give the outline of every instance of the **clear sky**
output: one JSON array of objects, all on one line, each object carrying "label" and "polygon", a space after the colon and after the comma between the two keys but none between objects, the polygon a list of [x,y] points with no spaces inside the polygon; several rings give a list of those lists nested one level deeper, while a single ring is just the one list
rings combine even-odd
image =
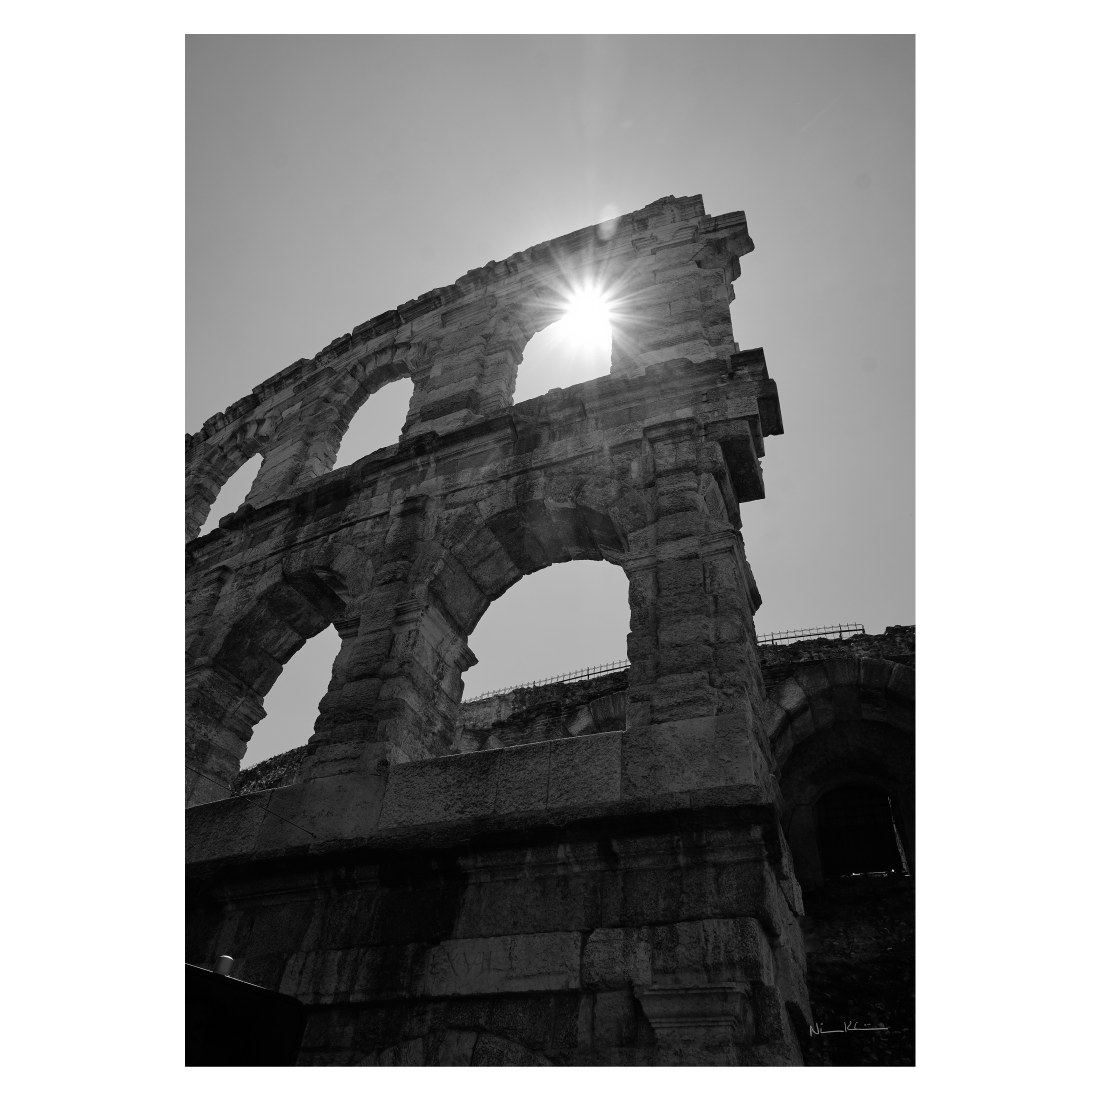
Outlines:
[{"label": "clear sky", "polygon": [[[786,435],[768,438],[764,465],[767,499],[743,507],[745,545],[764,600],[756,619],[758,632],[857,620],[873,631],[914,620],[914,50],[912,37],[190,37],[187,48],[187,431],[251,390],[259,382],[365,320],[488,262],[669,194],[702,194],[709,214],[743,209],[757,250],[744,258],[731,318],[741,348],[762,346],[779,389]],[[607,563],[571,563],[523,580],[489,610],[470,642],[480,661],[466,676],[467,694],[625,656],[625,581]],[[296,656],[272,692],[245,764],[306,740],[336,648],[328,630]],[[340,463],[385,444],[408,402],[396,383],[368,403],[349,431]]]}]

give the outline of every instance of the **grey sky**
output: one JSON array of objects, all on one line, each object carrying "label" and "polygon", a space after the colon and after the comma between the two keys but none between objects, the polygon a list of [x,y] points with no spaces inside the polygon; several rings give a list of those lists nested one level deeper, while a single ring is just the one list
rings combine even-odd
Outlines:
[{"label": "grey sky", "polygon": [[[742,348],[762,346],[779,389],[786,435],[768,439],[764,467],[768,498],[743,508],[745,544],[763,599],[757,631],[861,620],[871,630],[914,621],[914,54],[912,37],[653,37],[594,39],[547,37],[189,37],[187,51],[187,431],[299,357],[307,357],[358,323],[495,259],[597,221],[608,205],[630,211],[666,194],[702,194],[709,214],[744,209],[757,251],[744,258],[731,317]],[[625,585],[607,563],[572,563],[527,578],[492,607],[470,641],[481,662],[466,676],[467,694],[625,655]],[[245,763],[306,739],[331,661],[322,635],[296,657],[268,697],[263,737],[281,720],[283,741],[261,750],[259,731]]]}]

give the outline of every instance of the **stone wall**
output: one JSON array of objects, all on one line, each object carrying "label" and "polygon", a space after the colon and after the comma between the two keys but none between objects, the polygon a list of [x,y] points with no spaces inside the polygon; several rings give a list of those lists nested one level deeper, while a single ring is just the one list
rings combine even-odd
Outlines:
[{"label": "stone wall", "polygon": [[[758,597],[739,534],[741,504],[762,497],[763,437],[782,431],[778,400],[761,351],[737,352],[727,311],[741,256],[752,248],[742,213],[710,217],[697,198],[663,199],[606,227],[591,227],[485,267],[365,324],[258,386],[187,440],[188,534],[197,532],[220,485],[254,452],[265,458],[245,504],[208,536],[188,542],[188,798],[192,804],[219,797],[233,781],[264,696],[293,652],[332,622],[344,640],[309,753],[309,777],[376,771],[383,764],[436,755],[455,743],[460,674],[474,659],[464,641],[490,602],[521,577],[554,561],[599,557],[622,566],[631,580],[633,664],[627,702],[636,723],[759,706],[760,682],[746,648]],[[597,280],[614,296],[612,375],[512,407],[515,373],[526,339],[561,316],[571,287]],[[415,381],[410,414],[399,442],[339,471],[329,472],[351,415],[380,385],[405,373]]]},{"label": "stone wall", "polygon": [[308,755],[304,744],[261,761],[256,764],[241,770],[233,784],[231,794],[239,796],[290,785],[298,782],[299,772]]},{"label": "stone wall", "polygon": [[626,692],[628,677],[626,669],[586,680],[512,689],[475,702],[463,703],[454,747],[458,751],[475,751],[592,733],[626,729]]},{"label": "stone wall", "polygon": [[[760,601],[741,537],[741,507],[763,496],[763,437],[783,431],[777,396],[761,350],[738,351],[727,310],[741,255],[751,250],[743,213],[709,217],[699,197],[661,200],[608,226],[590,227],[487,266],[357,328],[259,386],[187,441],[188,534],[198,531],[219,485],[254,452],[265,458],[246,503],[209,535],[187,542],[188,960],[202,966],[223,952],[241,960],[236,976],[299,997],[310,1011],[302,1064],[789,1064],[801,1061],[797,1032],[811,1021],[799,920],[802,896],[784,831],[790,769],[862,707],[862,722],[912,708],[912,669],[878,657],[801,661],[768,693],[752,620]],[[604,680],[462,708],[462,673],[475,661],[466,640],[489,605],[521,578],[553,562],[604,559],[627,573],[630,600],[629,671]],[[311,739],[297,759],[269,763],[265,776],[280,785],[226,798],[266,696],[289,657],[331,623],[342,643]],[[527,339],[561,315],[571,286],[598,280],[616,297],[611,375],[513,406],[515,371]],[[409,375],[415,395],[400,442],[333,472],[336,449],[353,413],[381,384]]]},{"label": "stone wall", "polygon": [[263,464],[246,502],[256,507],[302,488],[332,468],[343,435],[353,415],[373,393],[392,380],[409,376],[415,385],[403,437],[449,433],[508,408],[524,346],[533,334],[562,317],[571,288],[597,281],[613,294],[618,308],[612,347],[612,373],[627,376],[678,356],[699,362],[736,351],[728,311],[741,256],[752,250],[743,212],[707,217],[701,197],[679,198],[668,196],[607,226],[592,226],[470,271],[450,286],[435,289],[359,325],[333,341],[310,360],[301,359],[255,387],[251,393],[214,416],[186,440],[188,538],[197,535],[222,484],[254,454],[263,454]]},{"label": "stone wall", "polygon": [[882,635],[856,634],[841,639],[815,638],[783,644],[761,644],[757,651],[765,683],[772,687],[791,675],[795,665],[816,661],[863,659],[885,660],[915,669],[915,625],[887,627]]},{"label": "stone wall", "polygon": [[[461,705],[454,741],[446,753],[486,750],[592,733],[625,729],[627,673],[626,669],[583,680],[510,689]],[[861,634],[842,639],[816,638],[788,644],[760,645],[757,649],[765,685],[775,702],[784,696],[783,685],[801,665],[844,659],[885,660],[915,669],[915,626],[894,626],[879,635]],[[243,771],[233,790],[237,795],[284,785],[297,781],[299,767],[307,761],[305,746],[269,759]]]},{"label": "stone wall", "polygon": [[[800,1060],[797,1030],[810,1018],[800,931],[801,900],[773,809],[722,794],[601,804],[576,768],[565,771],[579,787],[558,809],[477,816],[479,792],[470,792],[462,819],[453,791],[448,822],[415,823],[417,800],[404,799],[405,818],[352,845],[285,842],[258,856],[192,860],[188,878],[188,958],[203,964],[223,953],[238,959],[235,976],[302,999],[310,1013],[300,1064],[516,1064],[523,1065],[792,1064]],[[244,816],[231,824],[220,812],[237,798],[192,809],[192,856],[212,850],[210,829],[240,835],[264,812],[242,802]],[[454,758],[471,764],[520,749]]]}]

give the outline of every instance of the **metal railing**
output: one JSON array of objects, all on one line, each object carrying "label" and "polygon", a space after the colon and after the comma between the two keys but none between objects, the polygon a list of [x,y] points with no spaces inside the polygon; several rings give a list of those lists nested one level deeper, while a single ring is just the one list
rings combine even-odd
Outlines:
[{"label": "metal railing", "polygon": [[[594,666],[543,679],[485,691],[462,702],[470,703],[505,694],[515,690],[532,688],[553,684],[580,681],[629,668],[629,659]],[[804,639],[836,637],[841,639],[866,632],[863,624],[854,623],[769,633],[758,636],[758,644],[776,644]]]},{"label": "metal railing", "polygon": [[630,660],[623,660],[586,668],[536,681],[513,685],[507,688],[495,689],[482,693],[469,699],[462,700],[465,703],[473,702],[521,689],[532,688],[552,684],[580,681],[629,668]]},{"label": "metal railing", "polygon": [[863,624],[854,623],[825,627],[818,627],[796,630],[767,633],[758,636],[758,644],[776,644],[803,639],[836,637],[842,639],[847,636],[866,633]]}]

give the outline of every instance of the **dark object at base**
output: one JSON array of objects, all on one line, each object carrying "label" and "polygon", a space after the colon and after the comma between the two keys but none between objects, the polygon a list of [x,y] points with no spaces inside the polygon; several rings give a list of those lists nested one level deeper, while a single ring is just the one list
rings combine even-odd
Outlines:
[{"label": "dark object at base", "polygon": [[296,999],[186,963],[186,1025],[185,1066],[290,1066],[296,1063],[304,1032],[306,1019],[305,1006]]}]

